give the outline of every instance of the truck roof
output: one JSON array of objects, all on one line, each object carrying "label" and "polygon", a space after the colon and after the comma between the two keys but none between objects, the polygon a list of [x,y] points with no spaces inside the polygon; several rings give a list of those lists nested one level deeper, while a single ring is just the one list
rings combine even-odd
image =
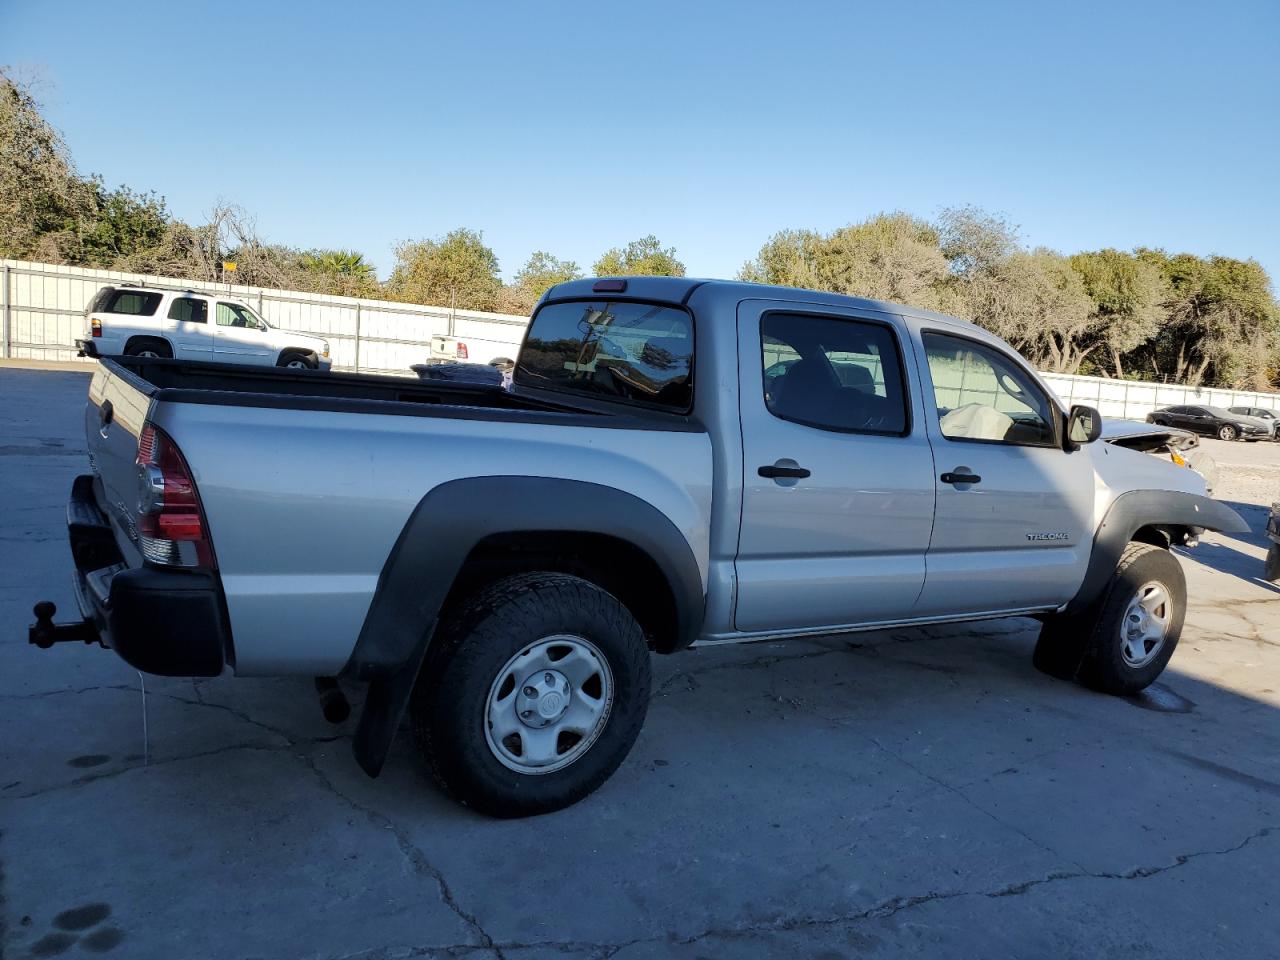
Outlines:
[{"label": "truck roof", "polygon": [[936,320],[973,327],[970,321],[933,311],[908,305],[814,290],[733,280],[654,276],[629,276],[625,277],[591,277],[557,284],[546,291],[544,299],[575,299],[606,295],[610,292],[594,290],[600,280],[626,281],[625,296],[675,305],[685,305],[695,292],[701,290],[700,297],[712,292],[734,300],[757,299],[801,300],[807,303],[828,304]]}]

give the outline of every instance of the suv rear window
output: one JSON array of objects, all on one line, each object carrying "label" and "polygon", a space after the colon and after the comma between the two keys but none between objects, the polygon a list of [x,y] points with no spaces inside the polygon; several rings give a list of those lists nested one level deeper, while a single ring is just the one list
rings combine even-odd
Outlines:
[{"label": "suv rear window", "polygon": [[610,398],[687,413],[692,403],[693,330],[691,316],[682,308],[646,303],[597,300],[546,304],[532,319],[514,376],[517,384]]},{"label": "suv rear window", "polygon": [[97,312],[141,316],[149,316],[154,315],[163,295],[157,292],[107,288],[98,294],[91,305],[90,312]]}]

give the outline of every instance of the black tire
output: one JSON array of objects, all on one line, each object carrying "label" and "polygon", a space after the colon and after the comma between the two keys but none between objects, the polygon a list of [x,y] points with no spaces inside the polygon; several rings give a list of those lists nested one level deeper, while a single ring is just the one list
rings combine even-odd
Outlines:
[{"label": "black tire", "polygon": [[283,352],[277,362],[277,366],[282,367],[289,367],[294,366],[296,369],[300,363],[302,368],[309,369],[317,369],[318,363],[313,355],[297,351]]},{"label": "black tire", "polygon": [[[637,737],[647,712],[651,679],[649,653],[641,628],[626,607],[612,595],[584,579],[557,573],[540,572],[513,576],[486,587],[445,613],[411,700],[412,723],[422,752],[435,779],[447,793],[466,806],[496,817],[519,817],[555,811],[579,801],[603,784],[627,756]],[[602,729],[584,753],[565,767],[543,774],[523,773],[505,766],[488,744],[486,713],[490,691],[509,660],[541,639],[563,633],[589,640],[606,659],[613,678],[613,699]]]},{"label": "black tire", "polygon": [[1273,544],[1269,547],[1264,564],[1263,579],[1273,582],[1280,581],[1280,544]]},{"label": "black tire", "polygon": [[1236,440],[1239,435],[1238,429],[1234,426],[1230,424],[1224,424],[1218,429],[1217,434],[1219,439],[1230,442]]},{"label": "black tire", "polygon": [[[1101,596],[1090,609],[1074,616],[1057,616],[1046,618],[1032,659],[1036,668],[1059,679],[1075,679],[1096,690],[1116,695],[1130,695],[1140,692],[1156,680],[1166,667],[1177,645],[1185,617],[1186,603],[1185,578],[1177,558],[1167,549],[1137,542],[1128,544],[1112,578]],[[1121,631],[1129,605],[1140,588],[1151,582],[1162,583],[1170,597],[1169,624],[1158,652],[1152,660],[1140,666],[1132,666],[1123,656]]]},{"label": "black tire", "polygon": [[130,340],[126,345],[124,352],[126,356],[143,357],[148,356],[169,359],[173,356],[171,348],[167,341],[157,338],[137,337]]},{"label": "black tire", "polygon": [[[1130,543],[1123,553],[1115,573],[1102,598],[1079,673],[1080,682],[1094,689],[1117,695],[1132,695],[1144,689],[1157,679],[1166,667],[1176,648],[1185,617],[1186,589],[1184,574],[1178,560],[1169,550],[1141,543]],[[1170,621],[1158,654],[1148,663],[1139,667],[1128,665],[1121,653],[1121,633],[1127,608],[1139,589],[1148,582],[1158,582],[1167,589],[1170,599]]]}]

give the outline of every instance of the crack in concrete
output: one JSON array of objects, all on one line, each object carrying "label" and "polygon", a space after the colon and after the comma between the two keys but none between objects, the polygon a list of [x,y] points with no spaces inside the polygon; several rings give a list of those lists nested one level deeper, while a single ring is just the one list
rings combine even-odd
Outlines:
[{"label": "crack in concrete", "polygon": [[[356,811],[364,815],[372,826],[390,832],[405,859],[417,873],[430,878],[436,884],[441,902],[469,928],[479,941],[479,947],[491,951],[500,960],[505,956],[474,914],[464,909],[459,903],[442,871],[432,864],[423,850],[414,843],[405,830],[384,813],[361,803],[341,791],[310,756],[298,753],[297,757],[310,771],[323,788]],[[437,947],[430,949],[447,950],[451,947]],[[476,945],[454,945],[459,947]]]},{"label": "crack in concrete", "polygon": [[[564,952],[595,952],[596,956],[604,960],[631,946],[659,943],[686,946],[712,939],[735,940],[752,938],[765,934],[789,932],[811,928],[828,928],[854,925],[869,920],[885,919],[926,904],[975,897],[994,899],[1021,896],[1039,887],[1070,880],[1111,880],[1124,882],[1151,878],[1179,868],[1196,859],[1230,855],[1275,832],[1276,827],[1263,827],[1230,847],[1178,855],[1169,863],[1135,868],[1124,872],[1090,871],[1056,871],[1047,875],[986,890],[933,891],[917,895],[892,897],[862,911],[823,917],[784,917],[766,922],[732,927],[713,927],[690,935],[645,937],[611,943],[580,941],[506,941],[492,945],[495,951],[512,951],[530,949],[549,949]],[[421,948],[408,956],[423,956],[430,948]],[[351,960],[365,954],[352,954]],[[451,948],[433,948],[444,952]]]}]

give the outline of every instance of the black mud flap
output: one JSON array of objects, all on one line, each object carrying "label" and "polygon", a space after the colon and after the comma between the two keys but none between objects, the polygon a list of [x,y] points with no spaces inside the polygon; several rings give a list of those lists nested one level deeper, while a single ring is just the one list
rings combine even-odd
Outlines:
[{"label": "black mud flap", "polygon": [[353,753],[361,769],[371,778],[378,777],[384,765],[410,700],[414,686],[434,633],[434,625],[424,633],[416,648],[398,669],[384,676],[378,676],[370,681],[361,715],[353,740]]}]

